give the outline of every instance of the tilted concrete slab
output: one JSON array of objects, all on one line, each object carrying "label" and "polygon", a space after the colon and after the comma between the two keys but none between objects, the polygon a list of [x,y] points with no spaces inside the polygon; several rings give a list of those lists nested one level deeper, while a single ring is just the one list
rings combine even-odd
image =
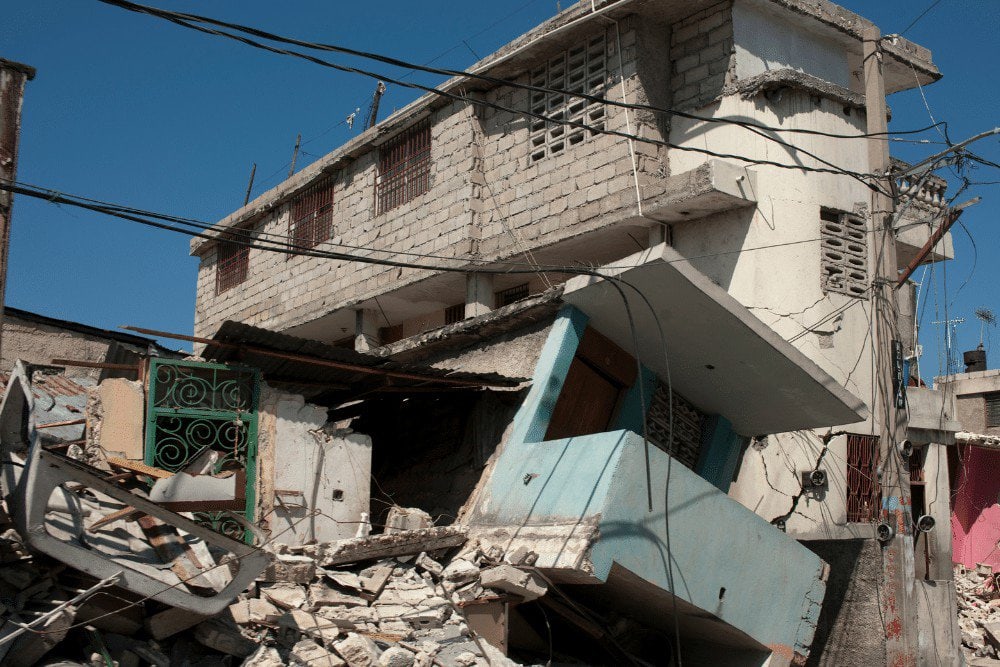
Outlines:
[{"label": "tilted concrete slab", "polygon": [[[733,297],[694,268],[673,249],[663,243],[598,270],[609,279],[580,275],[566,283],[563,299],[590,316],[590,324],[628,352],[635,353],[637,342],[640,360],[665,380],[669,375],[673,387],[705,413],[726,416],[737,433],[747,436],[853,423],[866,418],[868,411],[864,403],[747,310]],[[636,330],[635,341],[617,284],[627,297]],[[636,290],[648,299],[655,316]],[[660,339],[661,324],[665,341]]]},{"label": "tilted concrete slab", "polygon": [[915,444],[935,443],[946,445],[955,444],[955,433],[962,430],[962,425],[955,417],[954,396],[948,392],[920,387],[908,387],[906,396],[908,413],[907,438]]}]

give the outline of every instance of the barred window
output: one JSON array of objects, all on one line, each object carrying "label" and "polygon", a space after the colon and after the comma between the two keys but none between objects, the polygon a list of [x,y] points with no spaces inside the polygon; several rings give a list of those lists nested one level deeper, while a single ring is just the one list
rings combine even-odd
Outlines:
[{"label": "barred window", "polygon": [[879,436],[848,434],[847,442],[847,521],[869,523],[879,519],[881,506],[881,489],[877,477],[880,457]]},{"label": "barred window", "polygon": [[986,394],[984,397],[985,405],[986,428],[1000,427],[1000,392]]},{"label": "barred window", "polygon": [[826,292],[835,292],[858,298],[864,297],[868,290],[868,270],[866,232],[864,220],[858,216],[821,208],[820,218],[821,226],[821,273],[822,289]]},{"label": "barred window", "polygon": [[431,142],[431,126],[426,122],[404,132],[379,149],[376,185],[376,216],[409,201],[430,190]]},{"label": "barred window", "polygon": [[308,248],[312,248],[331,238],[333,231],[333,211],[334,177],[328,177],[304,191],[293,201],[289,226],[290,245]]},{"label": "barred window", "polygon": [[465,303],[464,302],[449,307],[445,309],[445,324],[447,325],[456,323],[462,321],[465,317]]},{"label": "barred window", "polygon": [[[547,156],[562,153],[568,147],[582,143],[605,128],[606,108],[604,104],[591,102],[580,98],[554,93],[532,92],[530,98],[530,109],[532,113],[588,125],[594,129],[587,129],[549,122],[532,117],[529,122],[530,132],[530,161],[535,162]],[[575,93],[603,96],[607,82],[607,41],[605,35],[601,34],[580,45],[570,49],[551,59],[530,73],[530,81],[533,86],[544,87]]]},{"label": "barred window", "polygon": [[220,240],[217,251],[216,274],[216,294],[221,293],[244,282],[247,278],[248,272],[249,247],[246,243],[229,240]]},{"label": "barred window", "polygon": [[529,296],[529,283],[524,283],[502,290],[494,292],[494,300],[495,308],[499,308],[513,303]]}]

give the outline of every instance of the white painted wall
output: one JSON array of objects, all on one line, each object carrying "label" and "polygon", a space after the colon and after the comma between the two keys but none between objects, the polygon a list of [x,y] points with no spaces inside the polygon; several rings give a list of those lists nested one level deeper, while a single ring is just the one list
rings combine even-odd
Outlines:
[{"label": "white painted wall", "polygon": [[786,15],[780,15],[766,7],[740,1],[733,5],[734,44],[736,53],[736,74],[739,79],[744,79],[770,71],[781,69],[794,69],[850,89],[849,66],[845,50],[834,42],[793,24]]},{"label": "white painted wall", "polygon": [[[292,544],[333,541],[355,536],[363,512],[369,513],[371,469],[371,441],[369,437],[349,430],[325,430],[327,409],[305,403],[300,395],[284,395],[278,399],[275,439],[274,484],[276,496],[285,502],[285,508],[276,499],[271,530],[277,542]],[[282,491],[302,491],[301,497],[279,493]],[[320,512],[315,516],[308,516],[313,509]]]}]

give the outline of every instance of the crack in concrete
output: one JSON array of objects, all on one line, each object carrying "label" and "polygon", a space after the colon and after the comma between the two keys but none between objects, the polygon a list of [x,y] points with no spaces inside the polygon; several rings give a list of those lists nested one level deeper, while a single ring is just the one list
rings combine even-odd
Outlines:
[{"label": "crack in concrete", "polygon": [[[806,487],[802,484],[801,480],[797,480],[799,484],[799,493],[790,497],[792,502],[788,511],[784,514],[776,516],[770,520],[771,524],[777,526],[783,526],[792,515],[796,513],[798,503],[806,493]],[[812,469],[815,470],[821,465],[829,449],[829,442],[835,437],[846,434],[844,431],[831,431],[821,437],[823,445],[820,453]],[[787,496],[788,494],[781,492],[782,494]],[[765,470],[765,480],[766,478],[766,468]]]}]

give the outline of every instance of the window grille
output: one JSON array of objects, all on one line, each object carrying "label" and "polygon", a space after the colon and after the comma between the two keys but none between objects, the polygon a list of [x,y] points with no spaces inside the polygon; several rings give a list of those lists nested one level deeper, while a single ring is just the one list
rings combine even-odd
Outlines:
[{"label": "window grille", "polygon": [[310,187],[293,201],[289,226],[289,235],[293,246],[312,248],[331,238],[333,229],[333,211],[334,177],[329,177]]},{"label": "window grille", "polygon": [[456,323],[462,321],[465,317],[465,303],[460,303],[447,308],[445,311],[445,324],[447,325]]},{"label": "window grille", "polygon": [[249,246],[243,243],[238,243],[233,241],[221,240],[218,246],[216,268],[216,294],[221,293],[244,282],[248,274]]},{"label": "window grille", "polygon": [[529,296],[529,287],[528,282],[495,292],[494,297],[495,308],[499,308],[513,303]]},{"label": "window grille", "polygon": [[1000,427],[1000,392],[985,394],[985,406],[986,426],[989,428]]},{"label": "window grille", "polygon": [[431,142],[430,123],[424,123],[406,131],[388,143],[379,150],[378,172],[376,182],[376,216],[407,202],[430,190]]},{"label": "window grille", "polygon": [[[532,92],[530,96],[530,109],[532,113],[588,125],[594,129],[588,129],[549,122],[532,117],[529,121],[530,135],[530,161],[535,162],[547,156],[564,152],[567,147],[577,145],[596,135],[605,128],[606,108],[604,104],[556,93]],[[607,80],[607,41],[605,35],[601,34],[580,45],[570,49],[551,59],[530,73],[530,81],[533,86],[543,87],[604,97]]]},{"label": "window grille", "polygon": [[839,293],[854,297],[863,297],[867,293],[868,272],[866,232],[864,219],[854,215],[823,209],[820,214],[821,224],[821,241],[822,287],[824,291]]},{"label": "window grille", "polygon": [[671,399],[665,385],[659,384],[653,394],[647,417],[647,434],[651,442],[690,469],[695,470],[700,454],[704,415],[685,399],[676,392],[672,392],[673,414],[673,437],[671,441],[670,407]]},{"label": "window grille", "polygon": [[868,523],[876,521],[880,515],[881,499],[881,489],[877,479],[877,472],[880,456],[878,436],[849,434],[847,440],[847,521]]}]

